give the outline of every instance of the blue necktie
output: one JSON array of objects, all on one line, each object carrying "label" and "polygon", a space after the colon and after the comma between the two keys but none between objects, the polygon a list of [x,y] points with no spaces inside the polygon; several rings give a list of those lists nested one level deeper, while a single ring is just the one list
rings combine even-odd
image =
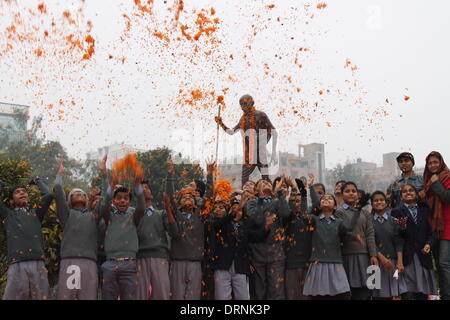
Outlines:
[{"label": "blue necktie", "polygon": [[413,218],[414,223],[417,224],[417,207],[415,206],[409,206],[410,212]]},{"label": "blue necktie", "polygon": [[384,222],[384,218],[382,216],[378,216],[377,219],[379,222],[380,223],[382,224]]}]

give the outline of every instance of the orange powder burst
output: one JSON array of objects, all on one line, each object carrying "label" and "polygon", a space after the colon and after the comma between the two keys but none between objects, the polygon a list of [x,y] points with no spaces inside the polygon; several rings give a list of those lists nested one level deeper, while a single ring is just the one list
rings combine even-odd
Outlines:
[{"label": "orange powder burst", "polygon": [[154,34],[152,34],[162,40],[167,41],[165,42],[170,42],[170,39],[164,34],[160,32],[154,32]]},{"label": "orange powder burst", "polygon": [[144,174],[143,169],[139,161],[137,161],[137,154],[126,154],[124,158],[116,160],[113,164],[112,173],[113,171],[113,181],[121,182],[124,181],[133,181],[137,177],[143,177]]},{"label": "orange powder burst", "polygon": [[405,101],[407,101],[411,98],[410,97],[405,95],[404,98]]},{"label": "orange powder burst", "polygon": [[41,57],[43,52],[41,49],[37,49],[33,52],[39,57]]},{"label": "orange powder burst", "polygon": [[46,14],[47,12],[46,7],[44,3],[40,3],[42,4],[38,4],[38,10],[42,13]]},{"label": "orange powder burst", "polygon": [[192,90],[191,93],[193,99],[195,100],[202,99],[203,95],[203,93],[198,89],[194,90]]},{"label": "orange powder burst", "polygon": [[319,9],[322,9],[327,7],[327,4],[325,3],[321,3],[317,4],[317,8]]},{"label": "orange powder burst", "polygon": [[207,198],[205,202],[205,208],[201,211],[201,215],[203,215],[208,214],[212,212],[214,207],[214,203],[217,201],[224,202],[229,204],[231,199],[231,192],[233,191],[233,187],[230,181],[228,180],[222,179],[218,179],[214,185],[214,194],[212,198]]}]

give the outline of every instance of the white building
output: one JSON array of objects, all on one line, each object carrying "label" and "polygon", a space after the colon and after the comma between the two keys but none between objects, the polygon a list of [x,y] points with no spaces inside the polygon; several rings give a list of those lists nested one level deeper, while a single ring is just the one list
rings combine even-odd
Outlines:
[{"label": "white building", "polygon": [[0,130],[2,136],[0,139],[1,142],[0,151],[9,139],[20,139],[25,134],[27,127],[27,121],[29,117],[29,106],[21,105],[17,104],[3,103],[0,102]]},{"label": "white building", "polygon": [[109,146],[102,147],[97,149],[97,151],[88,152],[86,155],[88,160],[92,160],[97,162],[101,160],[106,153],[108,154],[108,157],[106,165],[108,169],[112,169],[112,164],[117,160],[123,158],[126,154],[133,153],[141,152],[145,151],[136,148],[130,145],[116,143]]}]

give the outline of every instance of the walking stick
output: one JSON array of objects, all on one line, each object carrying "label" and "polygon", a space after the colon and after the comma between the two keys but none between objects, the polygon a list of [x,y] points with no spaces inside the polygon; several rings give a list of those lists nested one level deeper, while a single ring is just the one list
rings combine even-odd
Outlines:
[{"label": "walking stick", "polygon": [[[218,163],[218,155],[219,137],[219,123],[217,123],[217,127],[216,144],[216,150],[215,159],[217,165]],[[221,111],[220,102],[218,105],[218,117],[220,117]],[[214,179],[216,176],[217,169],[214,173]]]}]

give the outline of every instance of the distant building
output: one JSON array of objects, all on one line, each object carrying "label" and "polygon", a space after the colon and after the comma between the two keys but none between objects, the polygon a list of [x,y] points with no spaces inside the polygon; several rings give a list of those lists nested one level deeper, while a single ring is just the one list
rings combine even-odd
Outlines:
[{"label": "distant building", "polygon": [[109,146],[102,147],[97,149],[97,151],[88,152],[86,155],[88,160],[96,161],[100,161],[107,152],[108,156],[106,165],[108,169],[112,169],[112,164],[117,160],[123,158],[127,154],[131,153],[135,153],[143,151],[130,145],[116,143]]},{"label": "distant building", "polygon": [[18,140],[22,138],[25,133],[27,129],[27,121],[29,117],[29,106],[22,105],[16,104],[4,103],[0,103],[0,131],[1,135],[0,139],[1,143],[0,150],[9,140]]},{"label": "distant building", "polygon": [[302,161],[307,163],[306,168],[308,169],[308,173],[313,173],[316,177],[316,182],[325,182],[325,145],[320,143],[313,143],[311,144],[303,145],[299,145],[299,156]]},{"label": "distant building", "polygon": [[396,159],[400,153],[398,152],[393,152],[389,153],[383,154],[383,168],[387,171],[394,173],[399,171],[397,161]]},{"label": "distant building", "polygon": [[[309,173],[315,174],[317,182],[323,182],[325,177],[325,169],[324,144],[314,143],[313,144],[303,145],[299,145],[299,154],[294,154],[286,152],[278,152],[278,169],[276,173],[270,176],[271,181],[282,174],[295,178],[303,176],[307,177]],[[230,179],[234,187],[241,188],[242,164],[242,160],[237,158],[227,164],[219,165],[218,169],[222,177]],[[250,177],[250,179],[255,181],[261,178],[260,171],[256,168]]]}]

